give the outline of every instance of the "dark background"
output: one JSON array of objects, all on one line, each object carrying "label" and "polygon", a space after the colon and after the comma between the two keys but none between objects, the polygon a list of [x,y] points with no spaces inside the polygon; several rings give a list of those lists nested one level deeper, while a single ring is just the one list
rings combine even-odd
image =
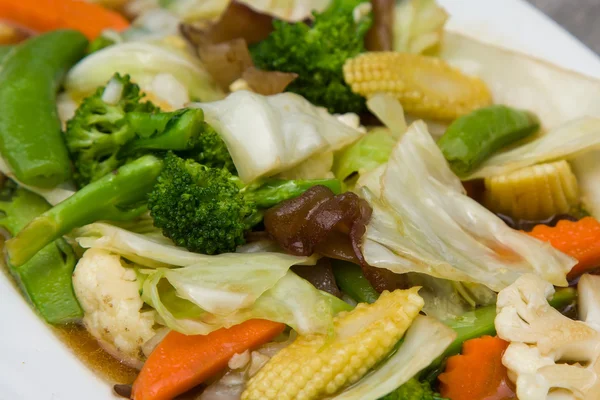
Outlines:
[{"label": "dark background", "polygon": [[600,54],[600,0],[530,0],[528,1],[556,21],[584,43],[597,54]]}]

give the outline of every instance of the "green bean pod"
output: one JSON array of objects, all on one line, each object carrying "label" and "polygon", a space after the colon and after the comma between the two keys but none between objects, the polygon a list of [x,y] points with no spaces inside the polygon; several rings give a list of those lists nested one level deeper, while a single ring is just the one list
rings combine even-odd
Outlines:
[{"label": "green bean pod", "polygon": [[68,69],[85,55],[88,42],[84,35],[76,31],[68,30],[59,30],[35,37],[21,44],[7,54],[3,61],[0,71],[0,102],[2,109],[0,116],[0,152],[19,180],[26,184],[41,187],[53,187],[69,179],[71,175],[71,165],[68,152],[62,136],[61,127],[56,104],[57,91]]},{"label": "green bean pod", "polygon": [[438,142],[438,145],[452,169],[458,176],[463,177],[468,175],[478,167],[489,157],[504,147],[509,145],[530,135],[539,129],[540,124],[538,118],[530,112],[516,109],[501,105],[493,105],[473,112],[457,119],[450,125]]}]

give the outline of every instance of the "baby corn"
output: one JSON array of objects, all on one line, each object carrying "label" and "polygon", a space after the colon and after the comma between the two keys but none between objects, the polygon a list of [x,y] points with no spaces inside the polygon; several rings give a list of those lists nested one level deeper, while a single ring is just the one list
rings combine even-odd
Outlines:
[{"label": "baby corn", "polygon": [[533,220],[543,220],[554,215],[567,213],[579,203],[579,192],[577,180],[566,160],[556,162],[541,164],[521,169],[505,175],[491,177],[485,179],[485,189],[484,202],[487,208],[495,212],[509,216],[516,219]]},{"label": "baby corn", "polygon": [[311,335],[299,337],[290,345],[279,352],[249,381],[246,389],[242,395],[242,400],[252,400],[287,399],[308,400],[321,398],[335,393],[344,387],[356,382],[389,353],[408,328],[423,306],[423,300],[417,293],[418,287],[406,290],[397,290],[393,292],[383,292],[377,301],[372,304],[361,303],[352,311],[340,314],[334,320],[335,337],[333,339],[322,335]]},{"label": "baby corn", "polygon": [[474,110],[491,104],[491,94],[485,83],[476,77],[469,77],[440,59],[421,55],[395,52],[368,52],[346,61],[343,70],[346,83],[357,93],[368,98],[377,93],[383,92],[391,94],[399,100],[407,113],[412,114],[416,117],[447,121],[455,119]]}]

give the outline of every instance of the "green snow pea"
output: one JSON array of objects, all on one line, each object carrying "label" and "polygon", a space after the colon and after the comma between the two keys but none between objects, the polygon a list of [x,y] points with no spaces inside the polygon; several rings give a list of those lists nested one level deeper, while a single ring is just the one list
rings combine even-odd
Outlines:
[{"label": "green snow pea", "polygon": [[527,137],[539,129],[540,124],[538,118],[530,112],[516,109],[501,105],[493,105],[473,112],[457,119],[448,127],[445,133],[438,141],[438,145],[452,169],[458,176],[465,177],[475,170],[486,159],[507,145]]},{"label": "green snow pea", "polygon": [[[15,277],[20,286],[33,305],[47,322],[53,324],[64,324],[81,318],[83,314],[72,287],[72,275],[76,262],[76,257],[71,247],[64,239],[60,238],[46,246],[25,264],[18,268],[8,265],[10,271]],[[41,197],[22,188],[17,188],[10,200],[0,202],[0,210],[5,214],[0,220],[0,226],[4,227],[11,235],[15,235],[33,219],[50,209],[50,205]]]},{"label": "green snow pea", "polygon": [[19,45],[3,59],[0,71],[0,102],[2,109],[0,116],[0,152],[12,169],[19,180],[28,185],[43,187],[53,187],[69,179],[71,175],[71,165],[68,152],[61,133],[61,126],[56,107],[56,95],[63,78],[70,67],[85,55],[88,42],[84,35],[76,31],[68,30],[59,30],[34,37]]},{"label": "green snow pea", "polygon": [[344,261],[336,260],[332,260],[332,267],[336,282],[340,289],[354,300],[360,302],[373,303],[378,299],[379,294],[364,276],[360,266]]}]

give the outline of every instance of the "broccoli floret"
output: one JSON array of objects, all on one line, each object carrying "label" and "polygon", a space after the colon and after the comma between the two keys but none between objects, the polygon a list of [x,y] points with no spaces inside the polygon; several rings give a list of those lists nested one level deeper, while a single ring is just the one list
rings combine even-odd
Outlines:
[{"label": "broccoli floret", "polygon": [[229,152],[223,140],[220,136],[209,124],[205,123],[204,126],[202,135],[198,138],[198,142],[192,150],[184,152],[178,152],[177,154],[184,158],[191,158],[203,165],[214,168],[222,168],[226,169],[232,173],[236,173],[236,169]]},{"label": "broccoli floret", "polygon": [[391,393],[379,399],[380,400],[445,400],[440,395],[434,392],[428,382],[420,382],[418,379],[414,378],[408,381]]},{"label": "broccoli floret", "polygon": [[274,21],[274,31],[269,37],[252,48],[251,52],[255,65],[262,69],[297,73],[298,77],[288,86],[286,90],[300,94],[313,103],[327,108],[331,113],[362,112],[365,107],[365,99],[354,93],[344,80],[342,68],[346,60],[365,51],[364,38],[372,22],[371,14],[364,15],[355,22],[354,9],[365,0],[341,0],[336,2],[327,10],[322,13],[315,13],[315,19],[312,26],[302,22],[296,23],[289,23],[282,21]]},{"label": "broccoli floret", "polygon": [[164,235],[172,239],[177,245],[185,247],[192,251],[208,254],[216,254],[234,251],[237,246],[245,243],[244,236],[247,231],[262,220],[262,210],[275,205],[282,201],[298,196],[311,187],[317,185],[326,185],[336,192],[340,191],[340,183],[336,180],[286,181],[280,180],[248,186],[244,186],[237,176],[233,175],[225,169],[211,168],[197,163],[191,159],[185,160],[171,153],[164,159],[164,167],[153,190],[149,195],[148,206],[156,227],[161,228]]},{"label": "broccoli floret", "polygon": [[[231,168],[233,165],[225,144],[217,133],[205,122],[202,109],[185,109],[172,112],[162,112],[150,102],[144,101],[138,85],[132,83],[128,75],[122,76],[116,73],[106,87],[98,88],[95,94],[85,99],[77,110],[74,117],[68,122],[65,134],[67,144],[76,168],[75,178],[79,186],[84,186],[115,170],[132,159],[148,153],[160,153],[168,150],[193,152],[197,154],[208,154],[209,161],[216,166]],[[118,97],[116,101],[111,97]]]}]

